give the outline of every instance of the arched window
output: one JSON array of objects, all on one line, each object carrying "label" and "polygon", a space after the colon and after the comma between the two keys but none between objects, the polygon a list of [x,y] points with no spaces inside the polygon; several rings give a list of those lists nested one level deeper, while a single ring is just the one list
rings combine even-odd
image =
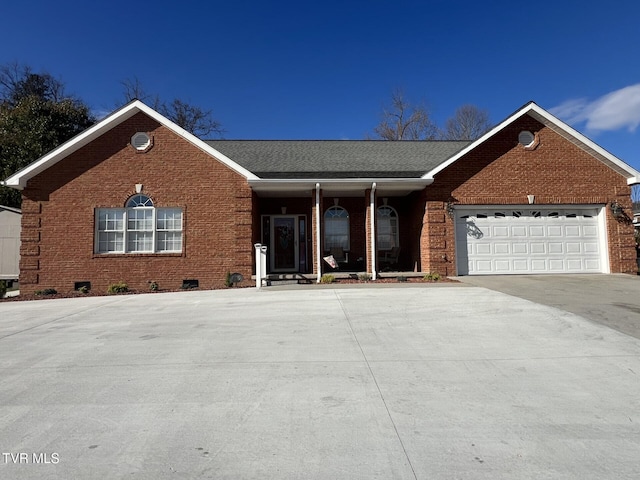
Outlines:
[{"label": "arched window", "polygon": [[398,216],[395,209],[386,205],[378,207],[376,217],[377,227],[377,250],[390,250],[399,246]]},{"label": "arched window", "polygon": [[182,208],[155,208],[152,199],[145,195],[137,194],[125,201],[125,208],[102,208],[96,210],[96,234],[95,249],[97,253],[170,253],[182,251]]},{"label": "arched window", "polygon": [[341,248],[345,251],[350,251],[350,231],[349,214],[345,208],[338,206],[332,206],[324,213],[324,246],[325,250],[330,250],[336,248]]},{"label": "arched window", "polygon": [[153,243],[154,239],[153,218],[154,215],[153,202],[148,196],[138,194],[132,197],[126,202],[127,212],[127,251],[132,252],[153,252]]},{"label": "arched window", "polygon": [[129,208],[140,207],[153,207],[153,202],[150,197],[145,195],[139,194],[135,195],[128,200],[125,206]]}]

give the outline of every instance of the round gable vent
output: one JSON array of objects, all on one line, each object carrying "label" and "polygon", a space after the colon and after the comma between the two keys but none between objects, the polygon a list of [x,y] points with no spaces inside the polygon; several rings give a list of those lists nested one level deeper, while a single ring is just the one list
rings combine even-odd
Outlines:
[{"label": "round gable vent", "polygon": [[530,146],[534,143],[535,139],[535,135],[532,132],[528,131],[521,131],[518,136],[518,142],[522,145],[526,147]]},{"label": "round gable vent", "polygon": [[131,144],[137,151],[142,152],[146,151],[151,147],[152,143],[152,139],[147,133],[143,132],[137,132],[132,136],[131,140]]}]

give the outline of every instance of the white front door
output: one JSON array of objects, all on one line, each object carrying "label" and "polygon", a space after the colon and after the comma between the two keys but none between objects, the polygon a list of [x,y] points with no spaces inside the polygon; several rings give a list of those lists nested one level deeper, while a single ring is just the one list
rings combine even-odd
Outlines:
[{"label": "white front door", "polygon": [[556,273],[607,273],[609,269],[604,228],[604,213],[602,207],[586,206],[487,206],[456,209],[456,243],[458,275]]}]

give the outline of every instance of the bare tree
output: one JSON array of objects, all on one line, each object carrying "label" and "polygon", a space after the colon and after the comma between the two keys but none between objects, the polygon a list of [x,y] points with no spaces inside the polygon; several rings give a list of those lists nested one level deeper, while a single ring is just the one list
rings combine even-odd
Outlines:
[{"label": "bare tree", "polygon": [[640,184],[634,184],[631,188],[631,198],[634,212],[635,211],[640,211]]},{"label": "bare tree", "polygon": [[403,92],[399,89],[395,89],[392,93],[391,100],[391,105],[383,109],[381,122],[374,128],[373,134],[373,138],[393,141],[398,140],[427,140],[436,138],[438,133],[438,128],[432,120],[428,108],[423,104],[412,104],[405,99]]},{"label": "bare tree", "polygon": [[465,104],[458,108],[452,117],[448,119],[443,133],[442,138],[446,140],[474,140],[480,137],[490,129],[491,125],[488,112],[480,109],[475,105]]},{"label": "bare tree", "polygon": [[181,127],[199,137],[214,134],[219,137],[223,136],[225,132],[221,123],[213,118],[212,110],[204,110],[197,106],[188,103],[176,98],[169,103],[162,102],[159,96],[150,94],[146,91],[137,77],[133,77],[133,79],[127,79],[121,82],[124,90],[124,97],[126,102],[137,99],[142,101]]},{"label": "bare tree", "polygon": [[161,113],[178,125],[197,136],[206,136],[213,133],[221,137],[225,131],[222,127],[222,124],[214,119],[211,110],[206,111],[196,106],[184,102],[178,99],[174,99],[170,104],[162,104],[160,108]]},{"label": "bare tree", "polygon": [[34,73],[30,66],[14,62],[0,65],[0,99],[15,107],[20,101],[28,97],[35,97],[43,101],[48,101],[59,102],[70,98],[65,93],[65,88],[63,82],[55,78],[50,74],[46,72],[38,73]]},{"label": "bare tree", "polygon": [[147,92],[138,78],[134,76],[132,79],[126,79],[120,82],[123,88],[123,94],[126,102],[129,102],[135,99],[138,99],[151,107],[158,110],[160,106],[160,100],[158,95],[152,95]]}]

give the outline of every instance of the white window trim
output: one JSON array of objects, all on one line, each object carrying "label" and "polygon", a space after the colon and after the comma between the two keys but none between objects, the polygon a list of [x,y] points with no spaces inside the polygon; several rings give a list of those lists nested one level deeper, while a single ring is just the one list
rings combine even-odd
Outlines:
[{"label": "white window trim", "polygon": [[[389,251],[396,247],[400,247],[399,223],[399,217],[398,213],[396,209],[388,205],[379,205],[376,210],[376,222],[377,224],[376,239],[378,251]],[[387,218],[395,220],[395,230],[393,238],[395,244],[388,248],[381,248],[381,246],[386,242],[382,242],[379,236],[380,234],[379,228],[382,223],[381,218]],[[395,214],[394,215],[390,215],[380,216],[380,210],[382,209],[388,209]]]},{"label": "white window trim", "polygon": [[[183,208],[178,207],[167,207],[166,210],[176,210],[180,211],[180,229],[159,229],[157,223],[157,212],[166,208],[148,207],[126,207],[124,208],[95,208],[95,215],[94,244],[94,254],[102,255],[145,254],[179,254],[183,252],[184,244],[184,216]],[[152,210],[152,230],[133,230],[129,229],[129,213],[141,210]],[[99,230],[100,214],[102,211],[112,211],[119,212],[122,216],[123,230]],[[122,250],[116,251],[100,251],[100,232],[114,232],[123,234],[122,246]],[[129,240],[132,232],[152,232],[152,250],[129,250]],[[180,232],[180,250],[162,250],[158,248],[158,232]]]},{"label": "white window trim", "polygon": [[[349,212],[343,207],[334,205],[326,209],[323,216],[324,224],[325,225],[324,232],[324,236],[323,240],[325,245],[325,249],[328,250],[327,245],[327,240],[326,236],[327,234],[326,229],[327,221],[334,221],[337,219],[344,220],[347,226],[347,237],[346,246],[342,249],[345,251],[350,251],[350,233],[351,229]],[[333,209],[339,209],[345,212],[346,217],[338,216],[327,217],[327,213]]]}]

